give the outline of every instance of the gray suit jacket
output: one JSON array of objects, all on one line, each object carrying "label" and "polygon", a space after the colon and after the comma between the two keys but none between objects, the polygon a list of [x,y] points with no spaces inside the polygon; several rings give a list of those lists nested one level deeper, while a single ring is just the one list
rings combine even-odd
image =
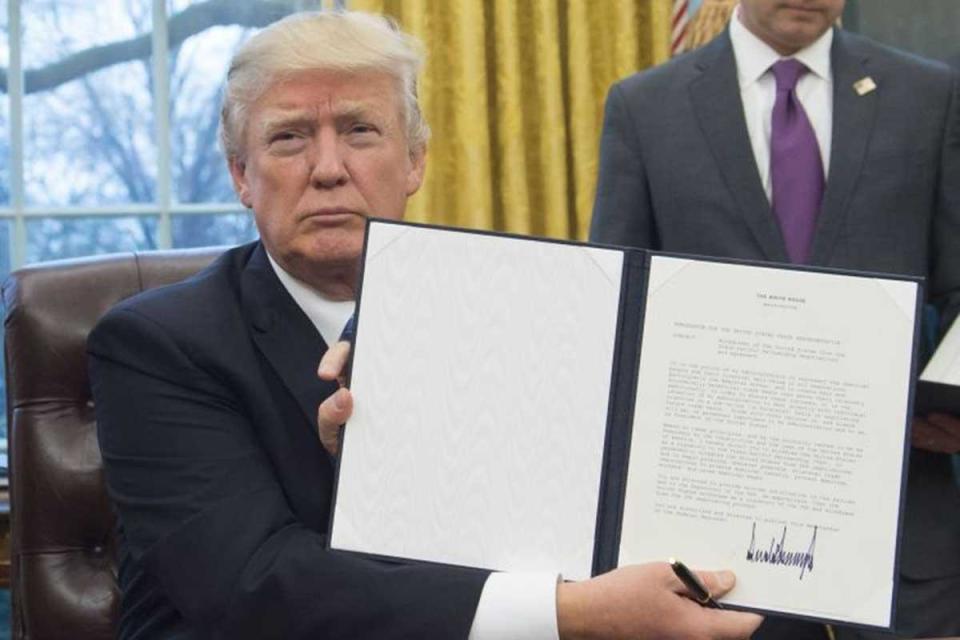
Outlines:
[{"label": "gray suit jacket", "polygon": [[[816,265],[926,276],[929,296],[948,320],[960,310],[960,92],[957,74],[946,66],[911,56],[837,29],[831,54],[834,79],[832,153],[822,211],[818,220],[810,262]],[[787,262],[786,249],[760,180],[744,120],[730,35],[724,33],[706,47],[614,84],[608,95],[601,145],[600,170],[590,237],[591,241],[703,255]],[[920,579],[960,574],[960,493],[953,481],[949,456],[913,450],[900,569],[905,576]],[[864,76],[872,77],[878,89],[860,97],[851,86]]]}]

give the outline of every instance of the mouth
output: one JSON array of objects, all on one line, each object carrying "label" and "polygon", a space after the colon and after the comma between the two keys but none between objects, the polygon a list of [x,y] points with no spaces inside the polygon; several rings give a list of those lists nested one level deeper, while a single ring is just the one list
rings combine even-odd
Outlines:
[{"label": "mouth", "polygon": [[339,224],[351,219],[362,219],[366,216],[359,212],[353,210],[342,208],[331,207],[313,210],[306,213],[301,217],[302,221],[309,221],[313,223],[328,224]]},{"label": "mouth", "polygon": [[787,20],[798,25],[814,25],[819,26],[824,19],[824,15],[822,11],[816,8],[801,6],[789,6],[783,8],[783,17]]},{"label": "mouth", "polygon": [[782,8],[790,11],[794,11],[803,14],[814,14],[819,13],[823,10],[820,7],[803,4],[786,4],[782,6]]}]

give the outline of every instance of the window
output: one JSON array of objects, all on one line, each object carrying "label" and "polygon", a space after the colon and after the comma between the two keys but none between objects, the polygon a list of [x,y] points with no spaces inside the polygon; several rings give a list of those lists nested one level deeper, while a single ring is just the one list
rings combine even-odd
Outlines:
[{"label": "window", "polygon": [[[217,137],[220,95],[227,64],[233,51],[254,31],[293,12],[342,5],[329,0],[7,0],[0,21],[0,133],[0,280],[25,263],[120,251],[237,244],[257,237],[251,216],[236,201]],[[6,467],[6,413],[2,374],[0,379],[0,465]]]}]

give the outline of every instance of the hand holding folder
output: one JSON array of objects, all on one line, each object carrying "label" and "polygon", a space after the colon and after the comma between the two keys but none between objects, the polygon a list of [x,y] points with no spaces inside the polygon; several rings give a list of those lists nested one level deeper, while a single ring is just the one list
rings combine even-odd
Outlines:
[{"label": "hand holding folder", "polygon": [[937,453],[955,454],[960,452],[960,418],[942,413],[933,413],[924,418],[916,417],[912,420],[911,441],[913,447]]},{"label": "hand holding folder", "polygon": [[318,434],[322,444],[333,457],[339,453],[341,427],[351,416],[353,405],[353,398],[345,384],[345,376],[352,343],[341,339],[326,351],[318,367],[318,376],[321,380],[330,381],[338,381],[342,387],[321,403],[318,409]]}]

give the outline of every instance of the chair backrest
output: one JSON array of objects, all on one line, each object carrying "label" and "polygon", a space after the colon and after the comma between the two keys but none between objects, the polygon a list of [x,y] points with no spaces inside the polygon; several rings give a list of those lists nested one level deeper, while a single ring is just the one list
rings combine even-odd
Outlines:
[{"label": "chair backrest", "polygon": [[144,290],[184,279],[206,266],[224,249],[206,249],[122,254],[48,263],[16,270],[4,284],[6,381],[10,482],[12,632],[16,640],[44,640],[48,638],[105,639],[114,637],[119,602],[114,535],[115,517],[106,493],[90,390],[85,345],[88,334],[103,313],[119,301]]}]

